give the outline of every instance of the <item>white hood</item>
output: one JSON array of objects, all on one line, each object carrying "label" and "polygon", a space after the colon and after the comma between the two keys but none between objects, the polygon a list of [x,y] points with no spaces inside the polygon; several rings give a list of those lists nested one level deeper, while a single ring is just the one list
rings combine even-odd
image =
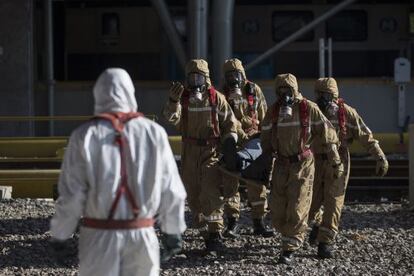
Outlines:
[{"label": "white hood", "polygon": [[118,68],[108,68],[100,75],[93,89],[95,101],[94,112],[95,115],[106,112],[133,112],[137,111],[137,104],[134,93],[135,91],[132,81],[128,73],[124,69]]}]

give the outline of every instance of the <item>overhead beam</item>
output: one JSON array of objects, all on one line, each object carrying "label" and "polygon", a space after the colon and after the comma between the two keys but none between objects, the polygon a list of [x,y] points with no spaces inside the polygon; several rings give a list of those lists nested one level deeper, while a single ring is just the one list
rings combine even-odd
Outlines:
[{"label": "overhead beam", "polygon": [[279,50],[288,44],[294,41],[301,36],[313,29],[319,24],[325,21],[337,13],[351,4],[357,0],[345,0],[338,4],[328,11],[319,17],[315,19],[304,27],[300,29],[282,41],[271,48],[251,62],[246,66],[246,71],[251,69],[265,60],[271,56]]},{"label": "overhead beam", "polygon": [[166,4],[165,4],[164,0],[150,0],[153,6],[157,12],[160,18],[163,27],[166,33],[168,38],[171,43],[177,58],[180,64],[183,69],[185,68],[186,60],[186,56],[185,49],[182,42],[175,25],[171,17]]}]

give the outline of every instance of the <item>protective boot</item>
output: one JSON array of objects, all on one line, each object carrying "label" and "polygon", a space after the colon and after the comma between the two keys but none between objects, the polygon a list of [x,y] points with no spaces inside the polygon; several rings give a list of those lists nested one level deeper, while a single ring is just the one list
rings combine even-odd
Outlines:
[{"label": "protective boot", "polygon": [[274,231],[265,225],[263,219],[253,219],[254,235],[261,235],[261,236],[266,238],[274,236]]},{"label": "protective boot", "polygon": [[332,258],[334,257],[333,253],[333,249],[332,246],[326,243],[324,243],[320,242],[318,246],[318,256],[321,258]]},{"label": "protective boot", "polygon": [[316,245],[317,243],[317,236],[319,231],[319,227],[316,225],[315,224],[312,228],[312,229],[309,234],[309,244],[312,245]]},{"label": "protective boot", "polygon": [[223,250],[225,246],[223,245],[221,234],[218,232],[214,232],[216,233],[209,233],[207,238],[205,241],[206,249],[206,253],[209,254],[214,255],[216,256],[219,252]]},{"label": "protective boot", "polygon": [[196,217],[193,217],[191,224],[191,228],[196,229],[201,229],[207,226],[207,224],[205,220],[201,219],[198,218],[198,216],[194,216]]},{"label": "protective boot", "polygon": [[229,217],[231,218],[228,218],[228,222],[226,231],[224,232],[224,236],[230,238],[237,238],[241,235],[239,234],[240,230],[240,225],[238,221],[238,218],[233,217]]},{"label": "protective boot", "polygon": [[278,262],[282,264],[288,264],[286,265],[292,264],[294,257],[294,251],[282,251],[280,255],[279,261]]}]

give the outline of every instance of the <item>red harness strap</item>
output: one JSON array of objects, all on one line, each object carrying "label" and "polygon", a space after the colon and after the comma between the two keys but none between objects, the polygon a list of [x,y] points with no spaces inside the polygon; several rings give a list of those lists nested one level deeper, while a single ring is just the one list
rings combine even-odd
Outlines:
[{"label": "red harness strap", "polygon": [[272,131],[272,135],[275,137],[277,137],[277,133],[278,121],[280,109],[280,103],[277,101],[274,105],[274,107],[272,111],[272,125],[273,123]]},{"label": "red harness strap", "polygon": [[[244,130],[248,133],[252,130],[259,130],[259,127],[257,123],[257,115],[256,108],[257,98],[254,89],[254,83],[248,80],[247,79],[246,90],[246,100],[248,104],[248,110],[252,119],[252,126],[248,129]],[[225,87],[223,91],[227,100],[228,100],[229,94],[229,89]]]},{"label": "red harness strap", "polygon": [[[299,113],[301,125],[301,131],[300,148],[302,152],[297,155],[289,156],[286,157],[280,156],[277,158],[284,163],[294,163],[302,160],[307,158],[312,155],[311,149],[305,147],[308,136],[309,120],[309,111],[307,99],[303,98],[299,104]],[[280,107],[280,103],[276,102],[272,111],[272,115],[273,129],[275,130],[277,129],[279,114]]]},{"label": "red harness strap", "polygon": [[213,129],[214,137],[219,137],[220,135],[219,126],[218,128],[217,111],[217,93],[214,87],[212,85],[208,91],[209,93],[209,101],[212,108],[211,114],[211,118],[213,125]]},{"label": "red harness strap", "polygon": [[248,81],[247,86],[247,90],[246,95],[250,113],[250,117],[252,118],[252,125],[250,129],[254,130],[258,130],[257,119],[256,104],[257,100],[256,95],[254,89],[254,83],[249,81]]},{"label": "red harness strap", "polygon": [[[121,180],[116,192],[115,198],[110,208],[109,214],[107,220],[103,219],[83,218],[83,225],[87,227],[102,229],[129,229],[147,227],[153,226],[154,222],[153,218],[138,218],[139,212],[139,207],[128,185],[128,181],[126,167],[126,158],[125,153],[128,142],[123,132],[125,124],[131,119],[144,116],[143,114],[134,112],[128,113],[120,113],[103,113],[96,116],[95,119],[102,119],[110,121],[116,132],[115,142],[119,147],[121,159],[121,169],[120,167]],[[113,218],[120,199],[122,195],[125,195],[130,205],[133,212],[133,219],[125,220],[114,220]]]},{"label": "red harness strap", "polygon": [[303,98],[301,102],[300,103],[300,117],[301,125],[302,129],[301,134],[300,148],[302,149],[302,152],[304,152],[309,149],[305,147],[308,138],[309,118],[309,114],[308,103],[306,98]]},{"label": "red harness strap", "polygon": [[202,143],[199,141],[205,140],[207,145],[210,144],[208,141],[215,141],[220,135],[219,127],[217,117],[217,93],[214,87],[212,86],[208,89],[209,97],[209,101],[211,108],[211,119],[213,126],[213,130],[214,136],[208,139],[204,139],[192,138],[187,136],[188,128],[188,114],[189,102],[190,94],[188,90],[184,91],[181,99],[182,113],[182,127],[181,132],[182,130],[183,141],[193,141],[197,140],[197,144]]},{"label": "red harness strap", "polygon": [[344,142],[346,138],[347,133],[346,122],[347,121],[346,114],[346,110],[344,105],[345,103],[343,99],[339,97],[338,102],[338,108],[339,106],[338,113],[338,122],[340,130],[340,134],[341,142]]},{"label": "red harness strap", "polygon": [[188,90],[184,90],[184,91],[181,98],[182,114],[182,122],[181,127],[182,135],[183,137],[187,136],[188,124],[188,117],[189,99],[189,92]]},{"label": "red harness strap", "polygon": [[278,102],[276,102],[272,111],[272,120],[273,124],[277,127],[279,115],[280,107],[280,103]]}]

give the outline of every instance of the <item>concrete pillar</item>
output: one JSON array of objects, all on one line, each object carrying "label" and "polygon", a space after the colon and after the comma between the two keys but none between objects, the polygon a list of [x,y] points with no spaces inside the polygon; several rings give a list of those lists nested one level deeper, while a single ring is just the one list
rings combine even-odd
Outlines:
[{"label": "concrete pillar", "polygon": [[409,125],[409,196],[410,208],[414,210],[414,124]]},{"label": "concrete pillar", "polygon": [[189,47],[190,53],[189,55],[190,59],[194,59],[198,58],[207,59],[208,55],[207,43],[208,39],[207,32],[208,5],[208,0],[189,0],[188,3],[188,19],[189,41]]},{"label": "concrete pillar", "polygon": [[233,37],[232,33],[234,4],[234,0],[228,0],[224,1],[220,0],[213,0],[212,27],[212,54],[213,52],[212,61],[212,65],[211,67],[213,75],[213,80],[216,86],[220,88],[220,83],[223,77],[222,66],[225,60],[232,57],[232,43]]},{"label": "concrete pillar", "polygon": [[319,41],[319,78],[324,78],[325,76],[325,42],[324,38],[320,38]]}]

